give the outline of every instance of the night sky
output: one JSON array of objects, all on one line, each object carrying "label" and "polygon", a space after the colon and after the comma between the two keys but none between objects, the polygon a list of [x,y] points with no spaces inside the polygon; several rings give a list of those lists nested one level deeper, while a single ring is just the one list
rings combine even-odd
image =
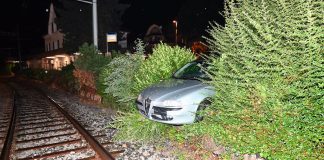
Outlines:
[{"label": "night sky", "polygon": [[34,54],[42,52],[44,43],[42,36],[46,34],[47,30],[48,13],[46,11],[47,8],[49,8],[50,0],[6,0],[5,2],[1,2],[0,11],[0,17],[1,21],[0,30],[0,54],[4,55],[8,55],[15,58],[17,57],[18,39],[20,39],[21,53],[22,56],[25,57],[30,54],[34,53]]},{"label": "night sky", "polygon": [[[172,21],[177,18],[177,15],[179,10],[182,5],[186,0],[132,0],[134,1],[129,0],[131,3],[130,7],[126,10],[122,18],[123,22],[122,28],[126,30],[131,30],[129,31],[134,32],[140,36],[145,33],[149,26],[153,24],[162,25],[162,27],[170,25],[172,25]],[[139,18],[136,17],[141,17]]]},{"label": "night sky", "polygon": [[[0,56],[7,55],[5,56],[17,57],[18,36],[20,40],[21,52],[23,57],[28,57],[28,55],[37,54],[43,52],[44,45],[42,36],[47,35],[47,30],[48,12],[46,12],[52,0],[7,0],[1,3],[0,8],[0,16],[1,20],[0,31]],[[177,19],[178,13],[182,5],[188,0],[119,0],[123,3],[129,3],[130,7],[124,12],[122,19],[123,24],[120,29],[132,32],[132,34],[142,38],[148,28],[152,24],[157,24],[163,27],[172,27],[172,20]],[[202,0],[201,3],[205,2]],[[222,0],[215,0],[218,1]]]}]

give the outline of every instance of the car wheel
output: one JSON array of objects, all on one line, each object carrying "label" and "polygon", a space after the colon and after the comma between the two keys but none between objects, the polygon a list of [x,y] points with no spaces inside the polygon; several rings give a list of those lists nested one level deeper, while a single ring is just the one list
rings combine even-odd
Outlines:
[{"label": "car wheel", "polygon": [[211,103],[211,100],[210,99],[206,99],[202,101],[199,105],[196,112],[195,118],[195,122],[198,122],[203,120],[203,116],[201,112],[202,111],[206,109]]}]

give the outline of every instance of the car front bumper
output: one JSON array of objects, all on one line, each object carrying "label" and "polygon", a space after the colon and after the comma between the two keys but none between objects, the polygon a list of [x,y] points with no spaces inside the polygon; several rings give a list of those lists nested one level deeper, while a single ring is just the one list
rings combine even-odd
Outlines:
[{"label": "car front bumper", "polygon": [[197,109],[198,105],[187,105],[183,107],[179,108],[173,107],[160,107],[151,105],[155,103],[150,103],[150,105],[148,105],[144,106],[142,102],[136,101],[137,108],[142,115],[151,120],[152,120],[163,123],[169,124],[173,124],[177,125],[182,124],[190,124],[194,122],[195,118],[195,113]]}]

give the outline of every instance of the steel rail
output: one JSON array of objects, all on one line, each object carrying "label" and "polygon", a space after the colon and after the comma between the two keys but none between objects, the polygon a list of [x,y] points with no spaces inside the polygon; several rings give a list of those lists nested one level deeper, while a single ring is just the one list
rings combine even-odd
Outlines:
[{"label": "steel rail", "polygon": [[[75,129],[83,138],[87,142],[89,147],[95,152],[95,159],[109,160],[113,160],[116,155],[124,151],[123,150],[117,151],[113,151],[111,152],[105,149],[95,138],[95,136],[92,136],[89,131],[88,131],[75,119],[66,111],[64,110],[63,106],[59,105],[55,100],[48,96],[41,90],[37,88],[33,88],[42,96],[50,102],[57,112],[59,114],[63,116],[65,120],[71,124]],[[11,111],[12,111],[8,117],[7,124],[7,131],[3,146],[0,157],[0,160],[7,160],[11,159],[15,152],[14,148],[16,139],[15,138],[17,135],[16,131],[18,131],[20,127],[16,125],[24,125],[19,123],[18,116],[19,118],[18,107],[19,102],[16,100],[22,96],[16,90],[16,88],[8,84],[11,89],[12,102],[10,107]],[[64,151],[54,152],[49,154],[39,155],[39,157],[64,153],[69,151],[68,150]],[[15,151],[27,150],[31,150],[32,147],[28,148],[18,149]],[[34,148],[41,147],[47,146],[46,144],[41,146],[37,146]],[[49,146],[53,146],[53,142],[52,144],[48,144]],[[28,141],[34,141],[35,139],[31,140],[25,140]],[[29,159],[27,157],[22,159]],[[79,147],[74,150],[80,149]],[[39,126],[35,127],[39,129]],[[43,139],[42,137],[37,139]],[[48,136],[44,138],[49,138]],[[54,137],[56,136],[51,136]]]},{"label": "steel rail", "polygon": [[105,148],[101,146],[99,142],[86,130],[82,127],[80,123],[77,121],[70,115],[58,104],[50,97],[46,95],[42,91],[38,90],[40,92],[51,101],[54,106],[65,116],[80,133],[88,142],[99,155],[103,160],[114,160],[114,158],[109,152],[105,150]]},{"label": "steel rail", "polygon": [[13,106],[12,111],[11,118],[7,134],[2,150],[0,157],[0,160],[9,160],[10,156],[11,149],[11,145],[13,141],[13,137],[15,129],[16,117],[16,113],[15,98],[16,94],[14,90],[12,88],[12,108]]}]

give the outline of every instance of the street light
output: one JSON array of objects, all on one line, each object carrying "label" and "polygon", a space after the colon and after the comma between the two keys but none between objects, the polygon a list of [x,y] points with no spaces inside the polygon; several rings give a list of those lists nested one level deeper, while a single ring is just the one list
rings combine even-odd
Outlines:
[{"label": "street light", "polygon": [[178,42],[177,38],[178,40],[178,33],[177,35],[178,29],[178,22],[175,20],[173,20],[173,22],[175,25],[175,42],[177,45],[177,40]]},{"label": "street light", "polygon": [[98,32],[97,28],[98,30],[97,17],[97,0],[92,0],[92,2],[87,1],[83,0],[75,0],[77,1],[89,4],[92,4],[92,8],[93,24],[93,42],[96,48],[97,46],[98,48]]}]

